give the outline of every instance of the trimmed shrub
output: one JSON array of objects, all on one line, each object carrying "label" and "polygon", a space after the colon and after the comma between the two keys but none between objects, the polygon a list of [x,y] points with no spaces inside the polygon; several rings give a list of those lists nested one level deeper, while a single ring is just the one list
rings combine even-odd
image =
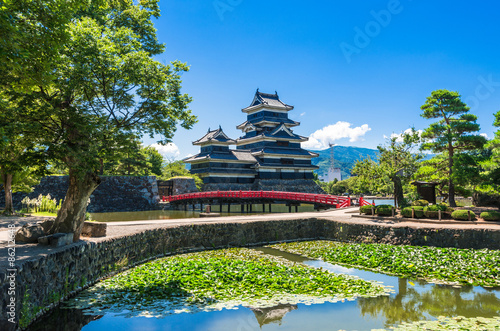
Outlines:
[{"label": "trimmed shrub", "polygon": [[430,203],[426,200],[420,199],[422,200],[417,200],[413,202],[412,201],[412,206],[426,206]]},{"label": "trimmed shrub", "polygon": [[392,216],[392,212],[393,206],[391,205],[377,205],[376,208],[375,212],[377,215],[386,216]]},{"label": "trimmed shrub", "polygon": [[[469,210],[465,210],[461,209],[463,210],[457,210],[453,212],[452,213],[451,215],[453,219],[460,220],[468,220],[468,214]],[[474,212],[470,211],[470,214],[471,220],[475,219],[475,215]]]},{"label": "trimmed shrub", "polygon": [[[364,205],[366,206],[361,206],[360,208],[360,212],[364,214],[370,214],[371,216],[371,208],[372,206],[370,205]],[[373,206],[374,208],[374,209],[377,207]]]},{"label": "trimmed shrub", "polygon": [[[444,212],[446,211],[448,207],[445,205],[438,204],[436,205],[431,205],[424,207],[424,215],[429,218],[438,218],[439,216],[439,211]],[[442,215],[443,217],[443,212]]]},{"label": "trimmed shrub", "polygon": [[412,208],[414,209],[415,213],[415,218],[420,218],[424,216],[424,207],[420,206],[414,206],[412,207],[406,207],[402,209],[401,214],[405,217],[411,218],[412,216]]},{"label": "trimmed shrub", "polygon": [[480,214],[480,218],[482,218],[486,221],[500,221],[500,212],[496,211],[485,211],[487,212],[483,212]]}]

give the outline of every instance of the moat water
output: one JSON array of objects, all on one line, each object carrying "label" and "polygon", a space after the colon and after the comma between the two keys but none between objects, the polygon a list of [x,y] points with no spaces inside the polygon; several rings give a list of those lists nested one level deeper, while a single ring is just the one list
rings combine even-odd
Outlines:
[{"label": "moat water", "polygon": [[232,330],[364,330],[387,328],[406,322],[437,319],[438,316],[492,317],[500,315],[500,289],[488,289],[480,287],[439,285],[419,280],[400,278],[353,268],[349,268],[267,248],[255,248],[267,254],[278,255],[295,262],[329,270],[333,272],[354,275],[364,279],[378,281],[387,286],[392,286],[395,292],[388,296],[369,298],[359,298],[355,300],[335,303],[284,305],[261,309],[239,307],[235,310],[224,309],[219,311],[192,313],[183,313],[168,315],[162,318],[135,317],[127,317],[122,313],[107,313],[97,316],[90,316],[77,309],[58,308],[31,326],[28,330],[86,330],[197,330],[201,331]]}]

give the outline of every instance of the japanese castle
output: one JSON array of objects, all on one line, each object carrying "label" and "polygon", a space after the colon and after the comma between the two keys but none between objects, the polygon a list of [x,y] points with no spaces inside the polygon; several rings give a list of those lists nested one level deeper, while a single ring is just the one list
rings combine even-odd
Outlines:
[{"label": "japanese castle", "polygon": [[[302,149],[300,143],[309,139],[294,133],[291,128],[301,124],[288,118],[288,112],[295,108],[281,101],[277,93],[273,94],[261,93],[258,88],[250,105],[241,111],[247,114],[247,120],[236,127],[243,132],[243,136],[235,140],[227,136],[220,127],[216,130],[209,130],[204,136],[192,143],[200,146],[200,153],[183,161],[191,165],[191,172],[199,175],[204,183],[203,190],[277,190],[307,192],[320,192],[321,190],[313,180],[313,173],[318,167],[311,164],[311,159],[318,156],[318,154]],[[231,145],[236,145],[236,149],[230,149]]]}]

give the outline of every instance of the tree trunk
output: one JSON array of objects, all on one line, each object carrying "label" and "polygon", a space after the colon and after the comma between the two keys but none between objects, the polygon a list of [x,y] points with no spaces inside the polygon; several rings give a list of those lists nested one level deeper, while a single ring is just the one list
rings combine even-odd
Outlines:
[{"label": "tree trunk", "polygon": [[56,218],[55,222],[49,232],[52,233],[74,233],[74,241],[78,241],[79,239],[86,213],[88,200],[93,191],[97,188],[101,181],[99,177],[94,173],[87,173],[82,177],[78,176],[74,170],[69,170],[69,186],[65,198]]},{"label": "tree trunk", "polygon": [[448,198],[450,207],[456,207],[454,186],[452,176],[453,178],[453,150],[450,146],[449,151],[449,194]]},{"label": "tree trunk", "polygon": [[402,185],[401,180],[397,174],[393,175],[392,179],[394,186],[394,196],[395,208],[400,207],[403,200],[404,199]]},{"label": "tree trunk", "polygon": [[5,193],[5,204],[4,213],[10,215],[14,213],[13,203],[12,196],[12,180],[13,176],[12,174],[8,174],[3,171],[0,171],[1,175],[3,184],[3,186]]}]

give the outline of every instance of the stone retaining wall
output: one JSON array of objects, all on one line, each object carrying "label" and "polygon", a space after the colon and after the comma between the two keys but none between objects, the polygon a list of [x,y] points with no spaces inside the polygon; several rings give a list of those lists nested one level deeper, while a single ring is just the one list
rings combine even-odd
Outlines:
[{"label": "stone retaining wall", "polygon": [[[16,316],[21,315],[20,325],[25,326],[47,310],[53,307],[66,298],[73,295],[103,278],[145,261],[174,253],[235,246],[259,245],[281,241],[294,241],[310,239],[324,239],[346,241],[436,246],[447,247],[500,249],[500,231],[494,230],[449,229],[445,230],[358,224],[316,219],[297,219],[278,221],[261,221],[187,225],[168,228],[160,228],[118,238],[109,239],[98,243],[82,241],[71,245],[62,250],[48,253],[16,266]],[[10,298],[8,294],[9,280],[5,271],[0,271],[0,279],[2,315],[0,319],[0,329],[9,330],[13,325],[6,320],[7,305]]]},{"label": "stone retaining wall", "polygon": [[[102,182],[90,197],[91,201],[87,209],[90,212],[107,212],[138,211],[156,209],[159,201],[157,182],[155,176],[101,176]],[[48,176],[41,179],[40,183],[34,188],[34,191],[28,194],[20,192],[13,193],[13,200],[15,209],[20,210],[22,207],[21,200],[27,195],[30,199],[37,198],[40,194],[45,195],[49,194],[59,202],[59,201],[65,197],[68,186],[68,176]],[[0,190],[0,207],[4,206],[5,202],[4,192]]]}]

